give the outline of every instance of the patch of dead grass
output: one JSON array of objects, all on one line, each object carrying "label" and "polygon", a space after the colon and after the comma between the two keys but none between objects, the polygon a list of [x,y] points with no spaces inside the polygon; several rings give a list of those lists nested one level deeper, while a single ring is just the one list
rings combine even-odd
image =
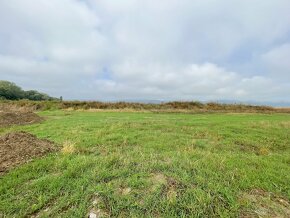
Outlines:
[{"label": "patch of dead grass", "polygon": [[290,128],[290,121],[282,121],[281,123],[280,121],[280,126],[284,128]]},{"label": "patch of dead grass", "polygon": [[76,150],[75,143],[74,143],[70,141],[65,141],[63,144],[63,146],[61,150],[62,154],[72,154],[76,152]]},{"label": "patch of dead grass", "polygon": [[181,190],[182,192],[182,184],[173,178],[171,177],[165,176],[164,174],[160,173],[154,173],[150,178],[150,179],[152,186],[151,191],[156,191],[160,186],[164,188],[163,189],[162,193],[165,194],[167,200],[171,203],[177,202],[176,201],[180,192]]},{"label": "patch of dead grass", "polygon": [[258,155],[262,156],[269,155],[270,154],[270,150],[269,149],[265,147],[262,147],[258,149],[256,153]]},{"label": "patch of dead grass", "polygon": [[270,192],[267,192],[261,189],[254,189],[249,192],[241,194],[240,200],[239,200],[242,206],[242,209],[240,213],[240,217],[259,217],[263,218],[270,217],[290,217],[290,204],[288,200],[287,199]]},{"label": "patch of dead grass", "polygon": [[118,193],[125,196],[130,194],[132,190],[130,187],[121,187],[120,189],[119,187]]}]

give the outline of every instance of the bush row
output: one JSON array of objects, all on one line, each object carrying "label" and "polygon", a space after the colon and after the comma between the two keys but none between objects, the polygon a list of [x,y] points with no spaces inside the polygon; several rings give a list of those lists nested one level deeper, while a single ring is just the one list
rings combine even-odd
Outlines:
[{"label": "bush row", "polygon": [[1,100],[0,106],[0,110],[6,108],[24,108],[30,110],[47,110],[66,109],[77,110],[100,109],[125,109],[140,110],[163,111],[181,111],[204,112],[213,112],[217,111],[224,112],[289,112],[289,110],[281,109],[282,110],[271,107],[267,106],[258,106],[239,104],[222,104],[213,102],[207,103],[203,103],[195,101],[185,102],[180,102],[178,101],[162,103],[158,104],[142,103],[116,102],[85,101],[39,101],[21,100],[15,101],[5,100]]}]

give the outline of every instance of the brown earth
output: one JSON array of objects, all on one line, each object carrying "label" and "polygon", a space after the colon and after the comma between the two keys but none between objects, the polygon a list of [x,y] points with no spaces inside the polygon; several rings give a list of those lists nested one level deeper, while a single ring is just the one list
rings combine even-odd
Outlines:
[{"label": "brown earth", "polygon": [[17,166],[23,164],[32,160],[33,158],[43,156],[48,153],[56,150],[56,144],[46,139],[39,139],[35,136],[29,133],[23,132],[15,132],[13,133],[9,133],[5,135],[0,137],[0,175]]},{"label": "brown earth", "polygon": [[44,119],[36,114],[32,112],[1,112],[0,110],[0,127],[5,127],[13,125],[21,125],[37,123],[43,121]]}]

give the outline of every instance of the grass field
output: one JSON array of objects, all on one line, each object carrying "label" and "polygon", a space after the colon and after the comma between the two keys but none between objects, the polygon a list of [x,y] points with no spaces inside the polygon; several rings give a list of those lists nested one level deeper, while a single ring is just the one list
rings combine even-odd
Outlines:
[{"label": "grass field", "polygon": [[60,151],[21,166],[0,177],[0,217],[84,217],[90,210],[101,216],[124,217],[231,217],[279,216],[284,217],[289,216],[290,182],[290,114],[187,114],[136,112],[87,112],[65,111],[47,111],[38,113],[48,118],[44,123],[26,126],[5,128],[0,129],[0,135],[10,131],[23,130],[34,134],[41,138],[46,138],[59,143]]}]

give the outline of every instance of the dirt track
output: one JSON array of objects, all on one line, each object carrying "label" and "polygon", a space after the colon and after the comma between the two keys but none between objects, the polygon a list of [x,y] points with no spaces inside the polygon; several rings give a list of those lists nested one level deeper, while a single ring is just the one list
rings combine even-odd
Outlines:
[{"label": "dirt track", "polygon": [[23,164],[32,160],[33,158],[42,156],[48,153],[56,150],[56,144],[46,139],[39,139],[35,136],[29,133],[23,132],[16,132],[14,133],[9,133],[5,135],[0,137],[0,175],[17,166]]}]

